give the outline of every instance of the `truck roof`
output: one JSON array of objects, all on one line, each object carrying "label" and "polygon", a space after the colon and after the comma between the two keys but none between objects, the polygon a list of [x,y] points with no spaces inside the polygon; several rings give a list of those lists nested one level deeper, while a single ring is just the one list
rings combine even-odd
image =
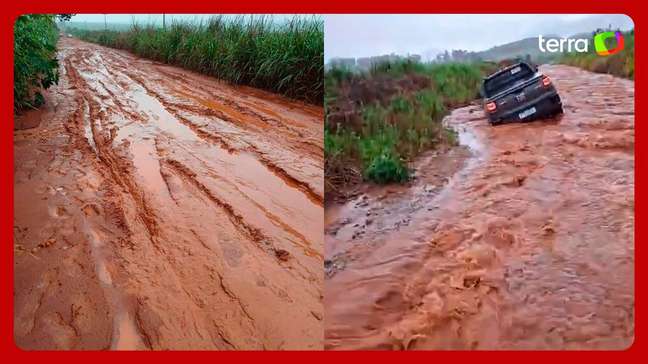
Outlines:
[{"label": "truck roof", "polygon": [[493,78],[513,68],[514,68],[523,64],[527,66],[532,69],[532,67],[526,62],[519,62],[515,63],[500,69],[494,73],[491,74],[485,77],[484,78],[485,81]]}]

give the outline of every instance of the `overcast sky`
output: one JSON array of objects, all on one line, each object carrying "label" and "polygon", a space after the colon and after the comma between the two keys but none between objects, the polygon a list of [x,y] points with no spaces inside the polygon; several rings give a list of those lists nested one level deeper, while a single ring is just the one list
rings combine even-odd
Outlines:
[{"label": "overcast sky", "polygon": [[633,28],[633,21],[625,15],[563,15],[559,14],[545,15],[530,14],[482,15],[436,14],[438,15],[325,15],[325,60],[335,57],[360,57],[393,53],[400,54],[421,54],[425,60],[432,58],[442,50],[462,49],[477,51],[485,50],[493,46],[540,35],[550,35],[568,36],[610,26],[627,30]]}]

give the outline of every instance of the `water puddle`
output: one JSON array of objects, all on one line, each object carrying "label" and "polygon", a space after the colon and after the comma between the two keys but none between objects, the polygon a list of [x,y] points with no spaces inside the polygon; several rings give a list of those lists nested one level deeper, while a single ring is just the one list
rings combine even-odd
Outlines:
[{"label": "water puddle", "polygon": [[149,95],[146,90],[139,86],[131,90],[131,99],[139,105],[138,109],[148,114],[150,118],[149,122],[153,122],[158,128],[179,140],[190,142],[196,142],[200,140],[193,130],[180,122],[171,114],[166,109],[157,99]]},{"label": "water puddle", "polygon": [[115,318],[114,338],[111,348],[114,350],[121,351],[140,350],[144,348],[145,346],[138,332],[133,319],[128,312],[122,311]]},{"label": "water puddle", "polygon": [[98,153],[97,148],[95,142],[93,134],[92,127],[89,115],[90,114],[89,107],[88,103],[84,99],[83,106],[84,135],[88,143],[96,155]]},{"label": "water puddle", "polygon": [[130,151],[133,157],[132,162],[137,173],[142,179],[147,189],[155,195],[162,194],[166,194],[166,185],[160,173],[160,165],[154,143],[151,139],[132,142],[130,145]]},{"label": "water puddle", "polygon": [[103,246],[103,242],[98,232],[89,226],[89,222],[84,219],[84,229],[91,248],[91,253],[95,263],[96,274],[103,288],[106,293],[106,297],[110,304],[114,314],[113,323],[113,336],[111,348],[114,350],[134,350],[141,349],[145,347],[138,333],[133,319],[125,307],[124,300],[120,292],[114,287],[112,277],[108,269],[104,255],[102,252]]},{"label": "water puddle", "polygon": [[85,228],[86,232],[86,236],[90,244],[92,255],[94,259],[96,268],[96,273],[99,279],[104,286],[108,287],[112,287],[112,278],[106,267],[105,260],[101,251],[103,244],[96,231],[90,228],[89,227],[87,221],[86,222]]}]

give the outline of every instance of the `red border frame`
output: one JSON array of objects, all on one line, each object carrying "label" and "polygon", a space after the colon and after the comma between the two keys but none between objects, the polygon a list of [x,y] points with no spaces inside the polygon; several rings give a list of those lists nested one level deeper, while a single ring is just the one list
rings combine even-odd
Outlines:
[{"label": "red border frame", "polygon": [[[18,15],[28,13],[245,13],[307,13],[324,14],[347,13],[505,13],[622,13],[631,17],[635,24],[635,33],[644,21],[646,7],[638,1],[624,0],[595,1],[503,0],[492,1],[466,0],[451,2],[439,2],[432,0],[416,4],[399,2],[379,2],[375,0],[322,0],[318,1],[290,0],[231,2],[207,1],[202,3],[161,0],[113,0],[109,2],[94,2],[86,0],[32,0],[2,4],[3,14],[0,21],[0,48],[5,56],[1,57],[0,118],[0,171],[13,170],[13,94],[10,86],[13,82],[13,22]],[[3,173],[0,179],[2,202],[0,210],[0,230],[3,243],[0,249],[0,349],[8,360],[71,361],[89,359],[101,361],[114,360],[118,354],[120,359],[151,359],[167,361],[204,359],[207,355],[217,355],[221,358],[293,361],[304,360],[330,360],[343,361],[372,360],[378,363],[404,359],[395,355],[409,355],[408,360],[475,360],[476,355],[485,356],[491,360],[510,360],[545,363],[549,360],[567,360],[582,359],[599,362],[615,359],[637,361],[646,350],[641,347],[644,341],[640,327],[641,314],[635,313],[635,342],[628,350],[620,352],[534,352],[532,356],[522,352],[415,352],[404,354],[371,352],[321,353],[302,352],[298,353],[216,352],[117,353],[87,352],[24,352],[16,346],[13,339],[13,249],[9,243],[13,238],[13,174]],[[635,311],[643,304],[639,278],[648,268],[636,264],[648,249],[635,249]],[[648,173],[642,156],[648,147],[635,142],[635,186],[640,185],[644,174]],[[643,95],[643,85],[648,74],[637,69],[635,80],[636,114],[644,115],[648,106],[639,101]],[[646,213],[641,202],[645,202],[644,194],[635,188],[636,218]],[[635,248],[645,235],[635,227]],[[642,123],[636,123],[636,138],[641,138],[643,127]],[[641,51],[636,47],[635,62],[639,62]],[[640,220],[636,219],[635,226],[639,226]]]}]

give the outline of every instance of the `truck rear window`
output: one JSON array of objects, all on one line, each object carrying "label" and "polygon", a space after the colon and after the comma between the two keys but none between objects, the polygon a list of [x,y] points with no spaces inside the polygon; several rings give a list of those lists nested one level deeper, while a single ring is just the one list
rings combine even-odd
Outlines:
[{"label": "truck rear window", "polygon": [[484,88],[487,98],[498,93],[505,89],[525,80],[532,76],[535,72],[526,64],[522,63],[510,69],[501,72],[485,82]]}]

